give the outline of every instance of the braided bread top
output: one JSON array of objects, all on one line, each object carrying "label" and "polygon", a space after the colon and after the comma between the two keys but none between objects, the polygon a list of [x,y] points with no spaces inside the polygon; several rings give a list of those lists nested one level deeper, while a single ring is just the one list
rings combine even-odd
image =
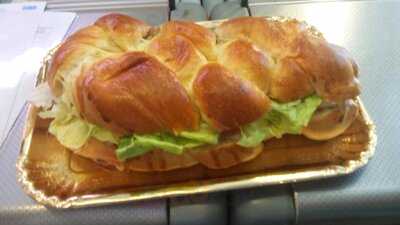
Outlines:
[{"label": "braided bread top", "polygon": [[245,17],[227,20],[212,30],[192,22],[180,21],[172,21],[153,28],[142,21],[121,14],[109,14],[99,19],[92,25],[80,30],[68,38],[55,53],[48,75],[48,82],[55,96],[65,96],[76,108],[82,118],[120,134],[161,132],[166,131],[176,132],[196,129],[201,119],[206,121],[216,129],[222,131],[234,129],[257,119],[271,108],[271,100],[286,102],[296,100],[315,93],[326,101],[339,102],[356,97],[360,92],[357,77],[357,65],[346,50],[330,43],[303,23],[293,19],[280,21],[254,17]]}]

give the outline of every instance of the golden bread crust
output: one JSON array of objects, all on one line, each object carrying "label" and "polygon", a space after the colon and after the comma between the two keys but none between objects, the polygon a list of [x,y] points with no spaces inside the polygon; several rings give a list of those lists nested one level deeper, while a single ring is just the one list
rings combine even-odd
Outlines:
[{"label": "golden bread crust", "polygon": [[235,166],[240,164],[251,160],[255,158],[260,154],[263,149],[263,144],[250,149],[251,148],[245,148],[238,145],[234,142],[225,142],[220,144],[216,146],[211,146],[193,150],[186,153],[191,155],[195,159],[203,165],[210,169],[223,169]]},{"label": "golden bread crust", "polygon": [[272,98],[281,102],[288,102],[296,100],[311,95],[314,91],[312,84],[308,78],[305,71],[301,68],[295,60],[289,57],[285,57],[287,58],[283,58],[277,62],[274,72],[271,73],[271,83],[269,95]]},{"label": "golden bread crust", "polygon": [[247,149],[239,146],[232,142],[228,141],[221,144],[216,147],[210,146],[195,149],[187,151],[180,155],[176,155],[157,149],[134,158],[122,162],[117,159],[115,153],[115,146],[91,138],[83,147],[78,150],[74,151],[74,153],[97,162],[103,165],[120,170],[127,171],[147,172],[156,171],[168,171],[176,169],[191,167],[200,164],[211,169],[222,169],[231,167],[253,159],[261,153],[263,145],[262,144],[252,149]]},{"label": "golden bread crust", "polygon": [[130,171],[150,172],[153,171],[168,171],[178,169],[191,167],[199,163],[192,157],[186,153],[180,154],[182,155],[177,155],[166,152],[162,150],[157,149],[152,151],[134,158],[130,159],[125,162],[125,170]]},{"label": "golden bread crust", "polygon": [[202,67],[193,83],[193,87],[194,95],[200,109],[213,125],[220,130],[232,130],[255,120],[265,113],[270,107],[270,100],[264,93],[251,85],[251,83],[241,79],[225,68],[221,65],[216,63],[211,63]]},{"label": "golden bread crust", "polygon": [[161,150],[155,150],[134,158],[128,160],[124,162],[118,160],[115,154],[115,145],[105,143],[97,140],[98,139],[91,138],[84,146],[73,152],[76,154],[92,160],[105,166],[117,169],[123,171],[138,171],[142,172],[159,171],[167,171],[182,168],[190,167],[199,163],[196,160],[188,154],[177,155],[171,154]]},{"label": "golden bread crust", "polygon": [[166,131],[175,132],[186,130],[191,130],[197,128],[198,122],[198,115],[186,92],[177,79],[174,73],[153,57],[143,52],[130,52],[115,58],[107,58],[97,63],[84,73],[78,78],[77,92],[79,108],[83,117],[90,122],[101,125],[115,132],[126,134],[136,133],[141,134]]},{"label": "golden bread crust", "polygon": [[208,60],[212,61],[216,59],[215,52],[216,38],[215,34],[208,29],[204,27],[193,22],[185,21],[171,21],[166,23],[161,26],[160,35],[164,36],[173,35],[177,35],[182,36],[186,38],[192,42]]},{"label": "golden bread crust", "polygon": [[[57,50],[54,55],[49,69],[47,75],[47,81],[52,91],[55,96],[60,96],[63,91],[63,83],[68,76],[78,76],[74,73],[79,73],[97,60],[111,55],[115,52],[120,52],[119,48],[113,44],[110,45],[103,30],[96,26],[89,26],[79,31],[67,39]],[[88,58],[82,61],[82,57],[86,57]],[[80,67],[76,69],[72,67]]]},{"label": "golden bread crust", "polygon": [[177,77],[182,84],[189,93],[191,92],[191,84],[193,80],[196,76],[201,66],[207,63],[207,59],[203,55],[188,38],[180,35],[170,35],[160,34],[150,42],[148,46],[146,51],[147,53],[156,57],[162,62],[170,69],[175,72]]},{"label": "golden bread crust", "polygon": [[296,20],[289,20],[283,21],[267,20],[261,17],[239,17],[227,21],[218,26],[215,31],[217,35],[218,40],[225,41],[240,39],[246,39],[250,41],[260,49],[265,52],[276,58],[281,58],[290,54],[291,49],[289,47],[292,41],[299,35],[306,35],[309,33],[304,24],[299,22]]},{"label": "golden bread crust", "polygon": [[102,28],[106,32],[107,32],[114,43],[123,51],[134,50],[139,43],[150,31],[151,27],[144,22],[140,20],[125,15],[113,13],[104,16],[99,19],[95,22],[95,25]]},{"label": "golden bread crust", "polygon": [[[137,19],[118,14],[110,14],[99,19],[92,25],[82,29],[71,36],[60,46],[54,55],[48,74],[48,82],[54,96],[73,95],[71,102],[83,118],[94,124],[107,128],[120,135],[135,133],[145,133],[169,131],[175,133],[184,130],[195,130],[199,124],[200,116],[217,130],[231,132],[241,126],[257,119],[271,108],[271,99],[281,102],[294,101],[316,93],[326,101],[339,102],[357,97],[360,92],[357,79],[358,67],[347,51],[342,48],[329,43],[319,34],[305,24],[296,20],[272,20],[254,17],[245,17],[228,20],[212,30],[191,22],[183,21],[170,21],[156,29]],[[222,143],[199,150],[193,150],[178,156],[157,150],[122,163],[115,158],[115,146],[92,140],[75,153],[88,158],[113,165],[114,167],[137,171],[162,171],[193,166],[199,163],[211,168],[226,168],[250,160],[259,154],[261,147],[246,149],[233,144]],[[72,85],[72,89],[65,90]]]},{"label": "golden bread crust", "polygon": [[250,82],[256,87],[266,94],[270,93],[269,92],[272,72],[272,65],[271,59],[269,59],[268,55],[264,54],[255,48],[249,41],[243,39],[239,39],[228,43],[221,51],[220,57],[218,58],[221,65],[223,65],[230,70],[235,72],[235,74],[246,80]]},{"label": "golden bread crust", "polygon": [[[274,87],[274,85],[281,83],[272,81],[271,88],[273,92],[271,97],[275,98],[281,101],[288,101],[304,97],[305,94],[310,92],[306,80],[311,83],[313,90],[325,100],[338,102],[358,96],[360,92],[358,82],[356,78],[358,71],[356,64],[347,51],[342,48],[329,43],[321,36],[314,32],[303,23],[296,20],[276,21],[270,21],[263,18],[243,17],[230,20],[221,24],[216,30],[218,39],[226,41],[240,38],[249,40],[256,46],[271,56],[276,63],[277,67],[275,70],[275,81],[280,80],[284,80],[279,78],[281,72],[290,80],[282,90],[282,86]],[[288,62],[290,60],[290,67],[296,67],[297,72],[287,73],[290,68],[279,66]],[[303,91],[299,91],[295,84],[295,80],[301,80]],[[295,78],[295,76],[303,76],[299,79]],[[304,72],[299,74],[299,68]],[[291,91],[294,93],[287,93]]]},{"label": "golden bread crust", "polygon": [[136,47],[148,33],[151,27],[142,21],[120,14],[108,14],[98,19],[95,24],[84,28],[78,31],[66,39],[54,54],[48,73],[47,78],[50,88],[56,96],[60,96],[63,91],[63,86],[62,82],[69,77],[77,77],[77,73],[81,73],[96,62],[107,57],[129,50],[136,49]]},{"label": "golden bread crust", "polygon": [[319,39],[311,37],[299,37],[293,44],[298,54],[294,58],[307,74],[317,94],[325,100],[330,101],[340,102],[347,99],[354,98],[360,94],[360,89],[358,80],[356,78],[358,70],[354,61],[346,50],[338,46],[331,44]]}]

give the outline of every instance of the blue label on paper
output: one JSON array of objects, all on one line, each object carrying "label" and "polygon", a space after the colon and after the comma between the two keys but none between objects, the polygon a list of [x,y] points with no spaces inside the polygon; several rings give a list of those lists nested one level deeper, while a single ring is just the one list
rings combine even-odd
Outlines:
[{"label": "blue label on paper", "polygon": [[22,9],[23,10],[34,10],[38,7],[35,5],[24,5]]}]

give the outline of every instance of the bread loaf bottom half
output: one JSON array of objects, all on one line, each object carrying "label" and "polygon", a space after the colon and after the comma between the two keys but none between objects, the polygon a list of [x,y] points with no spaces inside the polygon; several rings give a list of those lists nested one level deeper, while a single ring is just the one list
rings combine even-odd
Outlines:
[{"label": "bread loaf bottom half", "polygon": [[[55,137],[47,132],[48,121],[37,119],[30,148],[24,166],[27,177],[32,183],[35,189],[43,191],[48,196],[56,196],[63,199],[73,196],[131,189],[139,190],[145,188],[181,183],[192,184],[197,182],[200,184],[212,181],[227,181],[233,179],[239,179],[243,176],[250,176],[255,177],[267,174],[288,174],[300,170],[305,171],[328,165],[340,165],[350,160],[356,160],[360,158],[360,154],[367,149],[371,141],[370,133],[372,128],[366,121],[360,112],[352,125],[342,135],[327,141],[314,141],[299,135],[286,135],[279,139],[271,139],[265,142],[263,147],[257,156],[250,160],[225,169],[210,169],[200,163],[193,164],[187,163],[188,167],[166,171],[156,171],[144,172],[128,170],[120,171],[115,166],[90,159],[77,154],[59,144]],[[181,161],[186,162],[188,155],[183,154]]]}]

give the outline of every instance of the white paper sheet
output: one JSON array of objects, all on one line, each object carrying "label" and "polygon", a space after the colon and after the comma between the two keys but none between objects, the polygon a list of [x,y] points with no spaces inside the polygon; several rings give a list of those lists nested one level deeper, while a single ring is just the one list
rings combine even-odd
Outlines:
[{"label": "white paper sheet", "polygon": [[[33,38],[39,23],[38,13],[19,13],[2,11],[4,12],[0,12],[0,29],[7,32],[0,32],[0,49],[2,50],[0,54],[0,108],[1,112],[0,117],[0,142],[1,144],[8,129],[8,124],[14,101],[24,65],[22,65],[25,51],[33,41]],[[23,21],[31,21],[28,23]]]},{"label": "white paper sheet", "polygon": [[8,31],[0,35],[0,49],[3,49],[0,53],[0,108],[1,112],[0,117],[0,145],[4,140],[8,132],[33,89],[35,82],[35,78],[42,59],[47,52],[61,42],[75,17],[75,13],[56,12],[34,13],[13,13],[0,11],[0,29]]},{"label": "white paper sheet", "polygon": [[46,2],[36,2],[32,1],[33,2],[10,3],[4,4],[0,4],[0,12],[3,11],[25,12],[43,12],[46,6]]}]

